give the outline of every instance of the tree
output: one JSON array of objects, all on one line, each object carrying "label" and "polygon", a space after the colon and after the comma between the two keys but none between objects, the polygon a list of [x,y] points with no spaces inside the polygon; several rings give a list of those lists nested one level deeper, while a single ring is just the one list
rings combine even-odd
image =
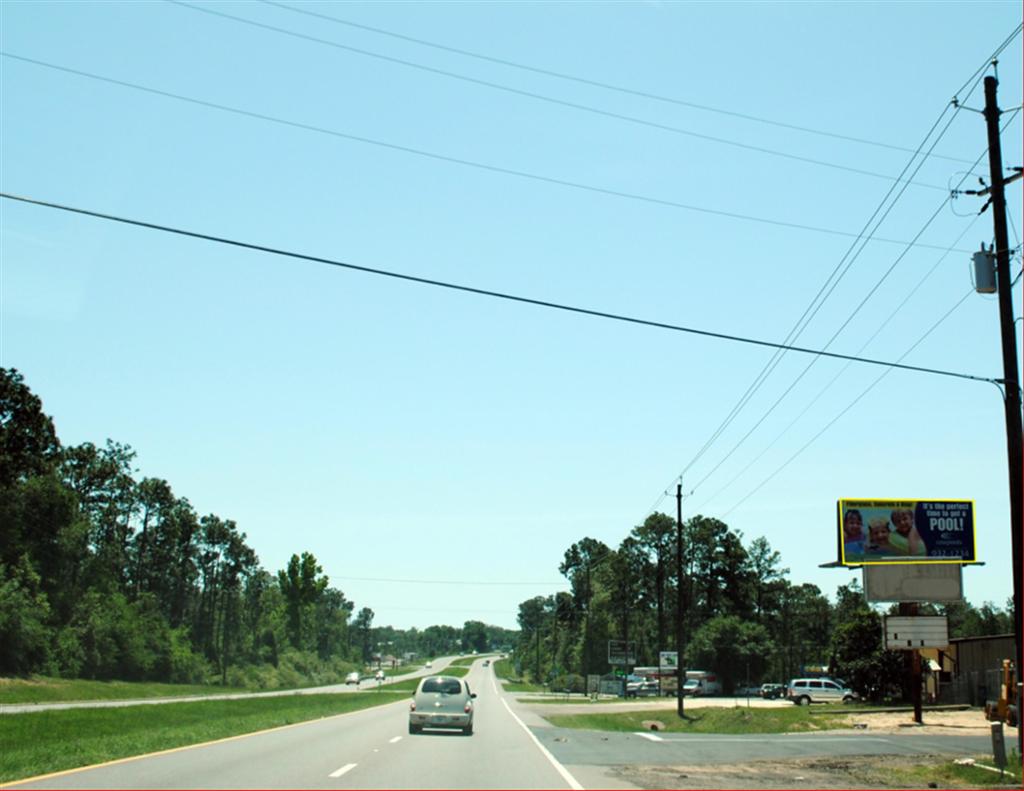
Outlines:
[{"label": "tree", "polygon": [[297,554],[292,556],[286,569],[278,572],[278,583],[286,601],[288,617],[288,635],[292,646],[300,650],[313,648],[310,631],[313,609],[321,594],[328,587],[328,578],[322,575],[322,570],[312,553],[303,552],[301,558]]},{"label": "tree", "polygon": [[352,628],[358,641],[362,663],[368,663],[372,656],[372,649],[371,628],[374,616],[373,610],[367,607],[360,609],[353,623]]},{"label": "tree", "polygon": [[484,652],[488,649],[487,642],[487,632],[484,622],[471,620],[465,622],[462,631],[461,643],[463,651],[469,651]]},{"label": "tree", "polygon": [[772,644],[766,629],[761,625],[745,621],[734,615],[714,617],[702,625],[693,635],[687,647],[686,656],[688,666],[701,668],[716,672],[721,678],[725,694],[731,694],[738,680],[749,681],[763,677],[766,661],[772,650]]},{"label": "tree", "polygon": [[11,568],[0,563],[0,676],[25,674],[37,671],[43,666],[49,655],[49,648],[54,636],[47,623],[50,613],[46,596],[41,592],[39,575],[34,572],[26,558],[22,558],[21,562]]},{"label": "tree", "polygon": [[43,413],[41,400],[24,384],[23,377],[17,370],[0,367],[0,489],[36,475],[42,475],[53,468],[60,455],[60,446],[51,418]]}]

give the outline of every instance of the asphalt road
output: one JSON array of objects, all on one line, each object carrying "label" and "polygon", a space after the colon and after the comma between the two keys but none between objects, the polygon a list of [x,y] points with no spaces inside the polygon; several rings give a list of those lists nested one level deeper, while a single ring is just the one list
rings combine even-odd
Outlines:
[{"label": "asphalt road", "polygon": [[11,787],[71,789],[168,788],[317,788],[446,789],[483,788],[560,789],[584,787],[552,758],[514,712],[515,701],[500,692],[491,670],[477,661],[466,679],[477,696],[473,736],[465,736],[456,731],[429,731],[413,736],[408,733],[408,701],[197,746],[54,775]]},{"label": "asphalt road", "polygon": [[965,755],[989,752],[989,737],[840,732],[745,736],[601,732],[553,728],[536,713],[549,707],[523,705],[501,691],[491,669],[478,660],[465,679],[477,695],[473,736],[465,736],[457,731],[429,731],[413,736],[408,733],[408,701],[248,735],[67,772],[9,786],[15,788],[85,789],[168,788],[481,789],[637,788],[620,779],[615,767],[633,765],[733,764],[757,760],[821,756],[942,754]]}]

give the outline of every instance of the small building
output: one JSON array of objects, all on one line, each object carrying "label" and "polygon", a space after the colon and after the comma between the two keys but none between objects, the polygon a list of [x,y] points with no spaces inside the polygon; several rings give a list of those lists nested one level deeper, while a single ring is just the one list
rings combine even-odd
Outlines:
[{"label": "small building", "polygon": [[1015,643],[1013,633],[952,639],[947,650],[931,651],[938,656],[932,657],[922,650],[922,657],[934,660],[935,679],[938,683],[934,691],[938,701],[944,703],[965,703],[975,706],[983,706],[988,699],[998,696],[1000,668],[1004,659],[1015,657]]}]

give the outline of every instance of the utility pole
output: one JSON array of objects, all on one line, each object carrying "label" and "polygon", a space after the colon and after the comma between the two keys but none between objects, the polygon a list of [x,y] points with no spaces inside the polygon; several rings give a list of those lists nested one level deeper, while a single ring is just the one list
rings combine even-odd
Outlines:
[{"label": "utility pole", "polygon": [[677,593],[676,621],[677,685],[677,713],[680,718],[685,718],[683,690],[686,678],[683,656],[684,652],[683,637],[683,613],[684,599],[683,588],[684,584],[683,577],[682,546],[682,518],[681,513],[682,491],[681,481],[677,485],[676,499],[677,503],[676,548]]},{"label": "utility pole", "polygon": [[[1003,379],[1009,479],[1013,578],[1013,616],[1016,656],[1016,695],[1018,718],[1023,710],[1021,675],[1024,664],[1021,636],[1022,598],[1022,540],[1024,536],[1024,483],[1021,478],[1024,473],[1024,439],[1022,435],[1021,396],[1011,286],[1009,244],[999,126],[1000,113],[996,96],[998,81],[993,75],[984,78],[985,104],[984,115],[987,127],[990,173],[991,204],[995,234],[996,276],[1001,332],[1004,375]],[[1018,726],[1018,755],[1024,756],[1024,728]]]}]

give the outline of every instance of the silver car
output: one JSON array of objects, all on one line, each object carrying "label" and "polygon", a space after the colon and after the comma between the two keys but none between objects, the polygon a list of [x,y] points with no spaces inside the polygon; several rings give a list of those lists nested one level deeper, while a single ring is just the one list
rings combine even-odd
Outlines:
[{"label": "silver car", "polygon": [[476,696],[463,679],[450,676],[427,676],[420,682],[410,705],[409,726],[409,734],[420,734],[424,728],[450,728],[459,729],[466,735],[471,735],[473,731],[473,700]]}]

